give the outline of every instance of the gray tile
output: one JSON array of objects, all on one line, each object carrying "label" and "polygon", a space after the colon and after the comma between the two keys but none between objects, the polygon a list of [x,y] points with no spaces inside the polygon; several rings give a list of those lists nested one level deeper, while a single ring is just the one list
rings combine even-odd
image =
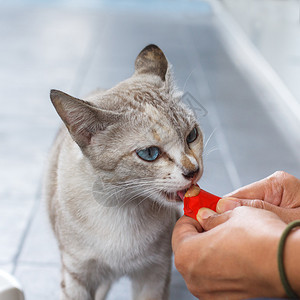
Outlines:
[{"label": "gray tile", "polygon": [[[191,295],[187,288],[183,279],[179,273],[177,271],[173,265],[171,282],[170,287],[170,300],[190,300],[197,299]],[[113,285],[111,291],[109,292],[108,299],[106,300],[127,300],[131,299],[131,284],[129,279],[125,277],[123,277]]]},{"label": "gray tile", "polygon": [[170,300],[180,300],[182,299],[187,300],[191,300],[196,299],[188,290],[184,281],[184,280],[180,274],[176,269],[173,260],[172,270],[172,274],[170,288]]},{"label": "gray tile", "polygon": [[48,217],[46,213],[46,208],[44,202],[42,201],[37,212],[36,213],[30,228],[28,232],[27,237],[22,248],[22,251],[19,258],[19,265],[24,263],[29,264],[46,264],[56,265],[58,269],[60,265],[60,259],[58,247],[52,231]]},{"label": "gray tile", "polygon": [[28,204],[26,206],[20,205],[19,201],[10,200],[9,203],[5,203],[1,202],[0,217],[0,232],[1,230],[0,239],[0,264],[6,264],[13,263],[18,252],[22,241],[31,211],[32,205]]},{"label": "gray tile", "polygon": [[0,262],[0,270],[8,273],[11,274],[13,270],[13,264],[9,263],[10,264],[1,264]]},{"label": "gray tile", "polygon": [[125,277],[122,278],[116,282],[114,284],[109,292],[107,300],[127,300],[131,299],[132,292],[131,291],[131,283],[129,279]]},{"label": "gray tile", "polygon": [[57,267],[39,265],[29,264],[31,265],[23,264],[18,266],[15,275],[19,282],[20,282],[25,294],[25,298],[29,300],[58,300],[59,298],[60,277],[60,273]]},{"label": "gray tile", "polygon": [[[151,17],[142,15],[122,14],[112,14],[105,28],[99,36],[99,42],[91,62],[91,67],[87,70],[87,75],[84,80],[82,96],[88,91],[87,86],[94,90],[97,87],[108,88],[125,79],[133,73],[134,69],[134,60],[141,49],[150,43],[156,43],[164,50],[171,63],[173,63],[180,72],[184,69],[186,73],[185,78],[189,75],[190,71],[185,63],[184,48],[189,46],[178,43],[183,32],[183,24],[191,22],[188,18],[184,19],[179,22],[169,17],[158,15],[151,15]],[[114,36],[118,36],[118,38],[111,38]]]}]

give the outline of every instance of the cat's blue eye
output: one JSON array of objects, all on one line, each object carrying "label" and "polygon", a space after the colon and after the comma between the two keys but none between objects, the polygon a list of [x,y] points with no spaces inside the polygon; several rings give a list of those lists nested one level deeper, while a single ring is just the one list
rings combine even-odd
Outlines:
[{"label": "cat's blue eye", "polygon": [[197,139],[198,135],[198,131],[196,127],[194,127],[187,137],[186,140],[188,144],[192,143],[193,142]]},{"label": "cat's blue eye", "polygon": [[160,153],[160,149],[157,147],[154,146],[140,150],[137,150],[136,152],[139,157],[144,160],[150,162],[155,160],[159,157]]}]

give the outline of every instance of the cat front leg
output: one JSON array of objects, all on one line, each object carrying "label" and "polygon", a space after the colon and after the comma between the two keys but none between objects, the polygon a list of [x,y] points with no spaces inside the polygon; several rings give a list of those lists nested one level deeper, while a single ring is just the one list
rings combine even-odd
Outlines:
[{"label": "cat front leg", "polygon": [[169,300],[169,290],[171,271],[171,261],[168,257],[163,265],[160,264],[152,266],[146,269],[142,270],[131,276],[132,282],[132,288],[133,300]]},{"label": "cat front leg", "polygon": [[84,279],[79,273],[70,270],[64,266],[63,265],[62,274],[61,289],[61,293],[60,300],[93,300],[92,296],[90,292],[87,288],[87,285]]},{"label": "cat front leg", "polygon": [[111,281],[103,281],[98,287],[94,293],[94,289],[86,288],[91,285],[91,282],[85,282],[81,279],[79,274],[74,273],[67,271],[65,268],[63,271],[62,282],[61,287],[62,287],[60,300],[105,300],[110,289],[111,285]]},{"label": "cat front leg", "polygon": [[112,275],[106,267],[98,263],[98,261],[94,259],[88,259],[82,260],[83,254],[78,251],[77,254],[64,251],[62,254],[62,281],[61,285],[62,291],[61,296],[61,300],[104,300],[108,292],[114,277]]},{"label": "cat front leg", "polygon": [[109,281],[103,281],[105,282],[101,283],[97,289],[95,297],[95,300],[105,300],[109,291],[111,286],[111,282]]}]

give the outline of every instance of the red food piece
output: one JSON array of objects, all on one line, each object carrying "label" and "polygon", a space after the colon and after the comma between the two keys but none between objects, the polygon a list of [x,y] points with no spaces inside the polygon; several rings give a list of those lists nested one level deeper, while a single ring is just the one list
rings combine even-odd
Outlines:
[{"label": "red food piece", "polygon": [[196,217],[197,214],[199,209],[204,207],[216,211],[216,208],[217,202],[222,198],[205,191],[202,188],[197,196],[189,197],[185,197],[184,200],[184,215],[188,216],[197,220]]}]

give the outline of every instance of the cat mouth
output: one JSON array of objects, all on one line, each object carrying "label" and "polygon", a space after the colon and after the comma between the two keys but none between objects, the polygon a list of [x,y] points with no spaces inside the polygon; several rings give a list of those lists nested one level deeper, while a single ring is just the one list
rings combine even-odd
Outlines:
[{"label": "cat mouth", "polygon": [[183,202],[184,198],[184,196],[186,192],[188,189],[187,187],[186,189],[180,190],[176,192],[170,192],[162,191],[162,192],[167,199],[167,201],[172,202]]},{"label": "cat mouth", "polygon": [[181,200],[182,202],[184,199],[184,197],[188,189],[185,189],[177,191],[177,195]]}]

